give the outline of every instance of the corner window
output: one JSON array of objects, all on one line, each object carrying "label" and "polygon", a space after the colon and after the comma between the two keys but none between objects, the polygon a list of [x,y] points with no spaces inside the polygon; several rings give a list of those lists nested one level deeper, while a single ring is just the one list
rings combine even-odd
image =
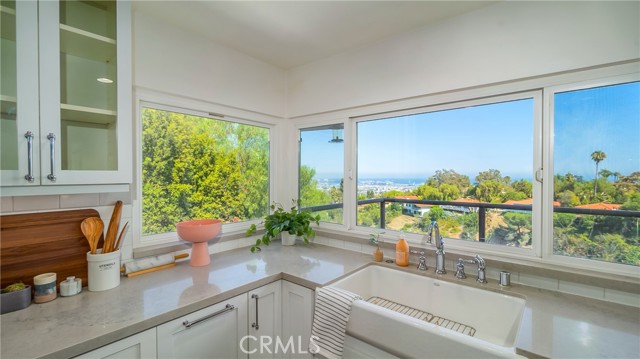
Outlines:
[{"label": "corner window", "polygon": [[533,97],[507,96],[487,101],[468,102],[425,109],[392,117],[367,119],[357,121],[357,225],[424,234],[431,221],[437,221],[443,237],[467,241],[476,241],[505,246],[531,248],[533,235],[532,208],[534,201],[534,106],[537,100]]},{"label": "corner window", "polygon": [[596,87],[553,93],[554,161],[554,198],[555,204],[553,214],[553,253],[557,255],[639,266],[640,260],[640,81],[600,87]]},{"label": "corner window", "polygon": [[142,236],[149,236],[175,231],[175,223],[185,220],[203,218],[218,218],[228,223],[245,221],[262,217],[268,213],[269,195],[269,129],[257,126],[201,114],[147,107],[141,107],[142,129]]},{"label": "corner window", "polygon": [[300,206],[319,214],[323,222],[343,224],[343,192],[344,182],[343,178],[344,168],[344,124],[334,124],[325,126],[304,129],[300,130],[299,147],[300,158],[299,165],[299,192]]}]

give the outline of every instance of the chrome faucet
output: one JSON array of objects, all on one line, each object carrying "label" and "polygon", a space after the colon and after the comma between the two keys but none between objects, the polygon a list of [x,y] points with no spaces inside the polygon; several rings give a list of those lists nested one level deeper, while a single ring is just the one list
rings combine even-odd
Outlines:
[{"label": "chrome faucet", "polygon": [[427,230],[428,236],[428,242],[433,244],[434,232],[435,229],[436,258],[436,267],[435,272],[438,274],[446,274],[445,263],[445,259],[444,242],[441,237],[439,232],[439,228],[437,223],[434,219],[430,224]]},{"label": "chrome faucet", "polygon": [[[478,268],[477,273],[477,277],[476,281],[480,283],[487,283],[485,270],[486,268],[485,260],[481,257],[477,255],[472,259],[465,262],[472,264],[477,264]],[[462,259],[459,259],[459,264],[461,264]],[[464,275],[464,271],[463,269],[463,273]]]}]

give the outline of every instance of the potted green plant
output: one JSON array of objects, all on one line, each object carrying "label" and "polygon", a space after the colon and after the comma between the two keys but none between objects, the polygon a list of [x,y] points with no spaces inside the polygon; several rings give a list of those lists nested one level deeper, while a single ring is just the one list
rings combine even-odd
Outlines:
[{"label": "potted green plant", "polygon": [[[272,213],[264,217],[264,227],[265,231],[261,238],[257,239],[255,245],[251,246],[251,252],[260,251],[260,245],[267,245],[280,234],[282,234],[284,245],[293,245],[296,237],[301,237],[306,244],[315,237],[315,231],[311,226],[312,222],[319,226],[320,215],[312,215],[311,211],[306,210],[302,211],[298,209],[298,202],[292,199],[292,207],[287,212],[280,203],[273,203],[270,207]],[[258,227],[253,223],[246,232],[247,237],[254,234]],[[288,244],[286,238],[289,234],[292,238]]]},{"label": "potted green plant", "polygon": [[1,296],[0,311],[2,314],[19,310],[28,307],[31,303],[31,286],[23,284],[24,283],[20,282],[9,285],[1,290]]}]

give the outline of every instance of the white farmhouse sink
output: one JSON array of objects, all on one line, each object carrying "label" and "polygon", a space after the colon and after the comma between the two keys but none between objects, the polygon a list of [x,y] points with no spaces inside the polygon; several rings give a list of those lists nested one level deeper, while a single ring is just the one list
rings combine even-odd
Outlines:
[{"label": "white farmhouse sink", "polygon": [[[525,305],[525,299],[463,285],[380,266],[370,265],[329,285],[358,294],[366,300],[354,302],[347,328],[347,334],[386,352],[401,357],[516,357],[514,344],[518,333]],[[447,328],[388,309],[365,301],[372,297],[379,297],[413,309],[429,313],[435,316],[455,323]],[[402,310],[405,314],[411,310]]]}]

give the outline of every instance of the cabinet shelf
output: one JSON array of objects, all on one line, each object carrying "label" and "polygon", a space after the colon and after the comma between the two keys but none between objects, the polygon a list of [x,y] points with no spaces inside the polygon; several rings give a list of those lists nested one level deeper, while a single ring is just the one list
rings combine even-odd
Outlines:
[{"label": "cabinet shelf", "polygon": [[10,96],[0,95],[0,102],[1,106],[0,112],[3,119],[16,120],[16,114],[17,98]]},{"label": "cabinet shelf", "polygon": [[108,125],[116,123],[117,119],[117,112],[109,110],[80,106],[65,104],[61,104],[61,119],[65,121],[69,121],[99,124]]},{"label": "cabinet shelf", "polygon": [[60,52],[75,56],[102,62],[116,63],[116,49],[117,41],[113,39],[93,33],[64,24],[60,24]]}]

